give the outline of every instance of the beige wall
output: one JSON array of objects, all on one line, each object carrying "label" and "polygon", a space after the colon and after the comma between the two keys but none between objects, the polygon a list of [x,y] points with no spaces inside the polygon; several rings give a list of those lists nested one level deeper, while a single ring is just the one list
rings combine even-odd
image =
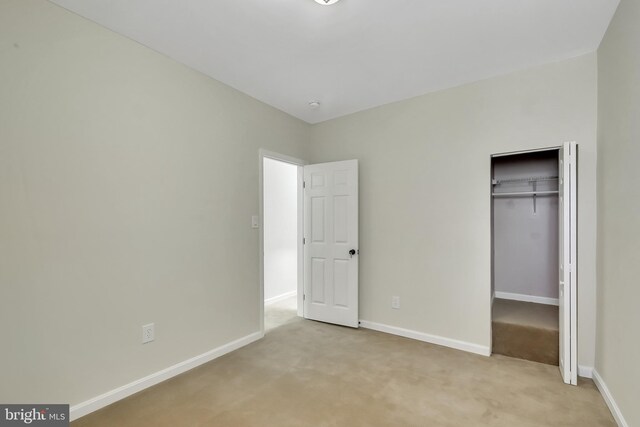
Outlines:
[{"label": "beige wall", "polygon": [[599,88],[598,165],[598,318],[596,368],[613,396],[629,426],[640,426],[640,342],[638,330],[640,322],[640,171],[638,164],[640,151],[640,2],[628,0],[622,0],[598,53]]},{"label": "beige wall", "polygon": [[[0,270],[1,402],[67,402],[75,404],[259,330],[258,231],[251,228],[251,215],[258,212],[258,147],[303,158],[308,125],[43,0],[4,0],[0,2]],[[141,346],[141,324],[156,322],[156,342]]]},{"label": "beige wall", "polygon": [[[312,162],[356,158],[360,159],[360,286],[361,319],[483,345],[490,346],[490,154],[558,145],[567,140],[579,142],[579,287],[579,364],[592,367],[594,357],[596,228],[596,55],[584,56],[384,106],[312,126]],[[392,295],[401,296],[401,310],[391,310]]]}]

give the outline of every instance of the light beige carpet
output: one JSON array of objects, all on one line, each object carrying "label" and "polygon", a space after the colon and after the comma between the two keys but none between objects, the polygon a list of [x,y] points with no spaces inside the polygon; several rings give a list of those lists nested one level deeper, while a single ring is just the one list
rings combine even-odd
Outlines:
[{"label": "light beige carpet", "polygon": [[493,320],[506,323],[523,325],[558,331],[559,329],[559,311],[558,306],[503,299],[495,298],[493,305]]},{"label": "light beige carpet", "polygon": [[267,334],[270,330],[291,322],[296,320],[297,316],[297,296],[293,296],[278,302],[265,306],[265,331]]},{"label": "light beige carpet", "polygon": [[558,307],[554,306],[534,303],[501,299],[496,298],[493,304],[492,337],[493,353],[553,365],[559,365],[559,336]]},{"label": "light beige carpet", "polygon": [[281,326],[270,329],[264,339],[76,421],[73,426],[161,427],[198,426],[476,426],[616,426],[599,393],[591,381],[581,379],[577,387],[563,385],[557,367],[500,356],[489,358],[364,329],[356,330],[290,317]]}]

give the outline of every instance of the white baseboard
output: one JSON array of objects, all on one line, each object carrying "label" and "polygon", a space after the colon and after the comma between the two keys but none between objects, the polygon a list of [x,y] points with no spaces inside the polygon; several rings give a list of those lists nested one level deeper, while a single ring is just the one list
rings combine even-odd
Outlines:
[{"label": "white baseboard", "polygon": [[360,320],[360,326],[364,328],[400,336],[439,345],[486,356],[490,356],[491,352],[489,347],[467,342],[420,332],[373,322],[362,320]]},{"label": "white baseboard", "polygon": [[628,427],[629,425],[624,418],[611,393],[601,377],[595,369],[593,369],[593,380],[604,399],[614,418],[617,423],[619,427]]},{"label": "white baseboard", "polygon": [[585,378],[593,378],[593,372],[594,368],[593,367],[578,365],[578,376]]},{"label": "white baseboard", "polygon": [[297,290],[293,290],[295,291],[288,292],[268,299],[265,299],[265,303],[264,301],[265,306],[270,305],[289,298],[297,295]]},{"label": "white baseboard", "polygon": [[192,358],[179,363],[115,389],[76,405],[71,406],[70,411],[70,421],[72,421],[145,389],[192,369],[249,344],[260,339],[264,336],[261,332],[256,332]]},{"label": "white baseboard", "polygon": [[559,298],[553,298],[543,297],[528,295],[514,293],[502,292],[495,291],[495,298],[513,300],[543,304],[552,305],[559,306]]}]

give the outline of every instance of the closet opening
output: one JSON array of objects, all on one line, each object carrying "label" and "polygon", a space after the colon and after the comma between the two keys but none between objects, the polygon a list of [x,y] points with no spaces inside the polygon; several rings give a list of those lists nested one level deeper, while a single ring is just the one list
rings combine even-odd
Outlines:
[{"label": "closet opening", "polygon": [[561,162],[561,148],[492,157],[491,173],[492,209],[492,353],[553,365],[560,365],[560,332],[561,326],[559,309],[560,245],[560,234],[562,227],[562,213],[559,206],[560,183],[562,179]]}]

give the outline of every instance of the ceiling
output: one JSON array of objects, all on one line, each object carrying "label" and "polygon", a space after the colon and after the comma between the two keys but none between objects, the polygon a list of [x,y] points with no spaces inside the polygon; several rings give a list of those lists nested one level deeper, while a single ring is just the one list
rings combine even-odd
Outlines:
[{"label": "ceiling", "polygon": [[[52,0],[53,2],[145,45],[268,104],[310,123],[316,123],[365,109],[533,66],[576,56],[596,50],[620,0],[342,0],[333,6],[322,6],[311,0]],[[310,108],[309,101],[320,101],[320,107]]]}]

